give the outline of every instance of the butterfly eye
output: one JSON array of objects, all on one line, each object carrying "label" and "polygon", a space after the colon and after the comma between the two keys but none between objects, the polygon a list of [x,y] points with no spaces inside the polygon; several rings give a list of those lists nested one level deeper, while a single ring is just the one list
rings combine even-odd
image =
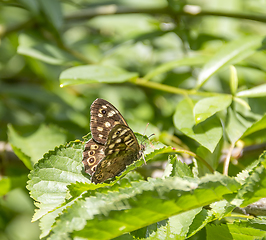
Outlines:
[{"label": "butterfly eye", "polygon": [[106,113],[106,110],[104,110],[100,111],[104,114]]}]

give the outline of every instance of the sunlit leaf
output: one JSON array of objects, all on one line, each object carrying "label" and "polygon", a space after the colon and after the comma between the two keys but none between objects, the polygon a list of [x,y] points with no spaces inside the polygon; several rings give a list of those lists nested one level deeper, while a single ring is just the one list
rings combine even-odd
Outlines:
[{"label": "sunlit leaf", "polygon": [[196,124],[197,124],[204,121],[208,118],[212,116],[216,113],[223,110],[229,106],[231,104],[232,100],[232,96],[230,95],[221,95],[219,96],[211,97],[200,100],[196,103],[194,108],[193,111],[195,119]]},{"label": "sunlit leaf", "polygon": [[[62,236],[62,229],[65,229],[63,234],[66,238],[71,231],[75,236],[82,237],[89,239],[109,239],[140,228],[158,221],[188,210],[200,207],[217,200],[222,199],[222,195],[236,190],[238,186],[235,181],[219,174],[207,176],[201,179],[183,179],[176,177],[163,179],[150,179],[147,181],[133,182],[131,186],[119,189],[113,192],[109,191],[104,193],[90,191],[82,194],[82,200],[77,201],[70,206],[59,217],[52,231],[51,237]],[[111,230],[105,232],[106,227]]]},{"label": "sunlit leaf", "polygon": [[91,65],[89,66],[81,66],[75,67],[68,69],[61,73],[60,77],[60,81],[61,87],[78,84],[83,84],[88,83],[86,84],[95,83],[118,83],[125,82],[133,78],[135,78],[139,75],[136,73],[128,72],[124,70],[115,67],[95,65]]},{"label": "sunlit leaf", "polygon": [[197,89],[198,88],[200,88],[211,76],[224,67],[225,67],[238,62],[246,58],[255,52],[255,50],[259,48],[261,45],[263,37],[259,36],[248,36],[228,43],[215,54],[204,66],[198,77]]},{"label": "sunlit leaf", "polygon": [[262,85],[257,86],[237,93],[236,96],[241,97],[251,97],[249,98],[254,97],[252,98],[257,97],[265,97],[266,95],[266,84],[262,84]]},{"label": "sunlit leaf", "polygon": [[176,111],[174,115],[174,123],[177,128],[186,135],[192,138],[201,144],[212,152],[220,140],[222,136],[222,128],[219,120],[215,117],[210,118],[205,121],[200,123],[196,125],[193,113],[194,104],[193,100],[185,99],[177,105]]}]

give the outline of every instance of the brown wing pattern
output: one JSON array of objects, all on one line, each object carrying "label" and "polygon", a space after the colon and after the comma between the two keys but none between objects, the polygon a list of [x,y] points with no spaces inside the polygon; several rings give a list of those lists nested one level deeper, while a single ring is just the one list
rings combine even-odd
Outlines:
[{"label": "brown wing pattern", "polygon": [[105,144],[108,137],[108,135],[111,130],[115,125],[120,124],[128,126],[125,120],[118,110],[110,103],[104,99],[100,99],[98,98],[92,103],[90,111],[91,116],[90,127],[93,139],[97,142],[103,144]]},{"label": "brown wing pattern", "polygon": [[124,125],[119,124],[113,127],[110,132],[106,144],[105,153],[105,157],[101,160],[97,166],[96,170],[92,177],[92,182],[96,183],[100,183],[119,174],[125,169],[127,165],[129,165],[135,161],[140,157],[140,147],[136,138],[132,131],[129,127]]},{"label": "brown wing pattern", "polygon": [[84,165],[85,171],[87,173],[91,175],[95,172],[96,168],[96,167],[100,161],[101,160],[105,157],[105,153],[104,152],[105,148],[104,145],[99,144],[92,139],[90,139],[86,144],[83,153],[83,159],[82,161]]}]

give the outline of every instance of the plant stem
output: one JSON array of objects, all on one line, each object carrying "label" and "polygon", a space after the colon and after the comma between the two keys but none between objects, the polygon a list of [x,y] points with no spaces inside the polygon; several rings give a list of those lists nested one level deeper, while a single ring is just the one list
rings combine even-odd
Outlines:
[{"label": "plant stem", "polygon": [[193,95],[200,96],[209,97],[214,96],[221,95],[220,93],[202,92],[201,92],[194,90],[189,90],[178,88],[171,86],[166,85],[159,83],[148,81],[144,80],[140,78],[135,79],[131,80],[132,83],[142,86],[159,90],[164,91],[169,93],[180,94],[185,96],[189,95]]},{"label": "plant stem", "polygon": [[102,6],[86,9],[72,13],[65,16],[65,20],[69,21],[74,20],[87,20],[97,16],[103,15],[126,14],[135,13],[158,14],[167,14],[181,16],[188,16],[192,17],[203,16],[216,16],[233,18],[251,20],[261,22],[266,22],[266,17],[263,15],[259,16],[255,15],[236,13],[231,13],[219,11],[211,11],[201,10],[201,7],[197,5],[192,6],[198,8],[198,12],[191,11],[189,5],[185,5],[185,6],[182,10],[176,11],[168,7],[141,8],[137,8],[118,6],[113,4]]},{"label": "plant stem", "polygon": [[224,163],[223,174],[227,176],[228,174],[228,170],[231,157],[233,149],[234,149],[235,144],[233,143],[232,143],[229,148],[228,152],[226,156],[226,158]]}]

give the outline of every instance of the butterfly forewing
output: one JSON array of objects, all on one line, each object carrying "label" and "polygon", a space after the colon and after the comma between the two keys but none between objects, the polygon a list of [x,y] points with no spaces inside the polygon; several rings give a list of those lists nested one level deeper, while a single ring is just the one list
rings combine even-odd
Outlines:
[{"label": "butterfly forewing", "polygon": [[132,131],[129,127],[124,125],[118,124],[110,131],[106,144],[105,153],[105,157],[101,160],[97,166],[96,170],[92,177],[92,182],[96,183],[96,184],[104,181],[117,175],[123,171],[126,167],[135,161],[140,157],[140,147],[136,138]]},{"label": "butterfly forewing", "polygon": [[92,104],[90,109],[91,113],[91,118],[90,127],[93,139],[97,142],[103,144],[105,144],[108,137],[108,135],[111,130],[115,125],[120,124],[127,126],[128,126],[125,120],[120,113],[112,104],[107,101],[103,99],[96,99]]},{"label": "butterfly forewing", "polygon": [[99,144],[92,139],[90,139],[86,144],[83,153],[83,159],[82,161],[84,165],[85,171],[87,173],[91,175],[95,172],[96,168],[96,167],[100,161],[101,160],[105,157],[105,153],[104,152],[105,148],[104,145]]}]

